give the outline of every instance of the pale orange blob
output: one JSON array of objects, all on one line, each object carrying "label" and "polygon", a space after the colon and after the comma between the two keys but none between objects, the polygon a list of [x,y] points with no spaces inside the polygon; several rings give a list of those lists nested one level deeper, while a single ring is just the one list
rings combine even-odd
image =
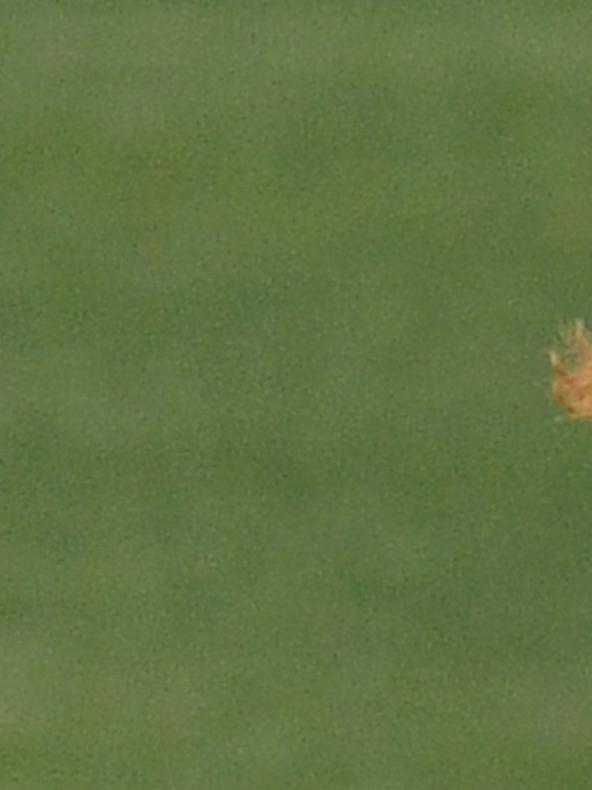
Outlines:
[{"label": "pale orange blob", "polygon": [[549,353],[553,373],[552,384],[552,392],[556,401],[571,418],[582,420],[592,420],[592,338],[586,329],[583,321],[576,321],[566,329],[563,335],[563,351],[554,350]]}]

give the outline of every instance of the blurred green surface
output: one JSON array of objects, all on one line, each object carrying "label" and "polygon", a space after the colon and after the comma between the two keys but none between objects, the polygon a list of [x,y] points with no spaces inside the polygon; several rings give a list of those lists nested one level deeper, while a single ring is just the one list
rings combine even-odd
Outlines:
[{"label": "blurred green surface", "polygon": [[0,274],[2,505],[0,541],[0,787],[4,790],[139,788],[146,790],[415,790],[588,789],[592,777],[591,430],[557,420],[547,390],[547,348],[565,318],[592,318],[592,56],[587,3],[222,3],[88,2],[5,4],[0,10],[1,83]]}]

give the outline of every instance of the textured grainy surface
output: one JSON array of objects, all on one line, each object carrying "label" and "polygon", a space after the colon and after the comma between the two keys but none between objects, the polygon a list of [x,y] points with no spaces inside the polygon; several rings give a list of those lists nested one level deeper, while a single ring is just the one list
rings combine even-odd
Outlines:
[{"label": "textured grainy surface", "polygon": [[0,548],[0,785],[3,790],[197,789],[437,790],[589,788],[592,768],[590,554],[592,431],[556,421],[548,392],[548,346],[564,318],[592,318],[591,13],[569,4],[491,4],[475,11],[415,3],[394,12],[391,4],[250,4],[248,13],[218,4],[88,3],[7,4],[1,11],[0,321],[2,493]]}]

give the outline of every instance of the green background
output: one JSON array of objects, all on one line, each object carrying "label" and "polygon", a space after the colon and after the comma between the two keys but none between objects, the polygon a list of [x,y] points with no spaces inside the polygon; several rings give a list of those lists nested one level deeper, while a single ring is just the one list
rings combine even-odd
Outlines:
[{"label": "green background", "polygon": [[548,393],[548,349],[565,319],[592,317],[592,14],[587,3],[242,3],[88,2],[5,3],[0,10],[0,416],[1,434],[0,629],[0,786],[2,790],[169,789],[470,790],[589,788],[592,780],[591,431],[559,420]]}]

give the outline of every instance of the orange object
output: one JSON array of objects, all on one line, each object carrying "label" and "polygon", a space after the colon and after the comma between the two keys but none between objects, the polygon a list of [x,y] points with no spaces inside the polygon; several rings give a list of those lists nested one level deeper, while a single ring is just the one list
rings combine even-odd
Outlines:
[{"label": "orange object", "polygon": [[576,321],[566,329],[563,335],[563,351],[554,350],[550,352],[550,359],[553,373],[552,384],[552,392],[556,401],[572,419],[592,420],[592,337],[587,330],[583,321]]}]

